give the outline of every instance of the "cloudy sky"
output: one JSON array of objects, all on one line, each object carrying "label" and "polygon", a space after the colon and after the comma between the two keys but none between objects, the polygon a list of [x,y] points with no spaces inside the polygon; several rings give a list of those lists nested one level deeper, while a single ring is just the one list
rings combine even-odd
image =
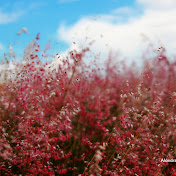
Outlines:
[{"label": "cloudy sky", "polygon": [[[167,51],[168,55],[174,56],[176,52],[176,0],[104,0],[30,0],[26,1],[20,0],[7,0],[5,1],[0,1],[0,57],[2,57],[4,53],[8,51],[9,45],[13,45],[14,51],[19,54],[22,54],[25,46],[29,42],[40,32],[40,43],[42,48],[44,49],[46,43],[50,42],[52,47],[50,52],[57,53],[63,53],[70,49],[90,46],[93,53],[100,54],[100,57],[103,61],[108,55],[109,51],[116,53],[122,58],[129,61],[134,60],[140,63],[140,56],[142,55],[142,51],[146,50],[149,43],[153,44],[154,48],[165,47]],[[28,33],[22,32],[19,36],[17,34],[23,27],[27,29]]]}]

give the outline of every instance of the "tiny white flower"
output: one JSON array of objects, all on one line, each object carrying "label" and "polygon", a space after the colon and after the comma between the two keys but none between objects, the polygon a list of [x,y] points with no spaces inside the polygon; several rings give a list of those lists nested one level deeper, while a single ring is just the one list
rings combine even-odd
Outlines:
[{"label": "tiny white flower", "polygon": [[99,150],[97,150],[95,157],[96,162],[97,161],[101,161],[102,159],[102,152]]},{"label": "tiny white flower", "polygon": [[118,153],[117,158],[117,159],[121,159],[121,157]]},{"label": "tiny white flower", "polygon": [[132,133],[131,135],[132,139],[134,136]]},{"label": "tiny white flower", "polygon": [[22,32],[27,33],[28,33],[27,28],[23,27],[17,34],[18,35],[20,35]]},{"label": "tiny white flower", "polygon": [[111,118],[113,119],[114,122],[117,118],[118,117],[116,117]]},{"label": "tiny white flower", "polygon": [[176,92],[172,92],[174,93],[171,95],[176,96]]}]

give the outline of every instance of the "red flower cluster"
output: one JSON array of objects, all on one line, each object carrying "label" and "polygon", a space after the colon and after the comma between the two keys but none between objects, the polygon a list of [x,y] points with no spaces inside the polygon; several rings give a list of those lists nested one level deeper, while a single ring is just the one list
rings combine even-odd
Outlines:
[{"label": "red flower cluster", "polygon": [[95,68],[91,70],[90,66],[85,64],[83,59],[88,49],[83,50],[79,54],[75,51],[70,52],[65,60],[54,70],[48,68],[49,63],[44,64],[39,58],[40,50],[40,45],[36,43],[39,38],[39,33],[34,41],[29,45],[25,51],[24,62],[16,64],[18,72],[13,79],[7,79],[5,83],[1,84],[0,91],[1,96],[0,105],[0,175],[92,175],[137,175],[141,176],[146,175],[175,175],[176,169],[174,163],[167,163],[161,162],[161,159],[176,159],[176,62],[169,62],[167,57],[162,56],[163,59],[153,58],[152,66],[148,67],[149,63],[146,60],[141,76],[135,67],[120,69],[121,63],[114,64],[110,58],[104,73],[95,63]]}]

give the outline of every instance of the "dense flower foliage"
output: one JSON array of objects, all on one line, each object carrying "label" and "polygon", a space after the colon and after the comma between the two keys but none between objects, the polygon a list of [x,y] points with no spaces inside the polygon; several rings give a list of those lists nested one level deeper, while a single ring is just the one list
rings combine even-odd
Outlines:
[{"label": "dense flower foliage", "polygon": [[16,71],[12,77],[7,79],[7,75],[13,73],[6,73],[6,81],[0,86],[0,175],[92,175],[122,175],[120,176],[133,175],[139,176],[148,175],[176,175],[176,167],[175,163],[161,162],[161,159],[176,159],[176,62],[168,60],[164,51],[157,54],[151,62],[144,61],[143,69],[140,75],[134,65],[131,67],[124,67],[120,70],[122,63],[114,63],[112,58],[110,57],[106,65],[105,74],[102,74],[101,69],[94,63],[95,67],[91,69],[90,65],[86,65],[83,58],[89,50],[85,49],[78,53],[75,51],[70,52],[67,58],[63,59],[57,69],[51,71],[48,67],[49,63],[43,63],[39,57],[40,46],[38,43],[39,38],[36,38],[25,50],[23,60],[26,62],[16,63]]}]

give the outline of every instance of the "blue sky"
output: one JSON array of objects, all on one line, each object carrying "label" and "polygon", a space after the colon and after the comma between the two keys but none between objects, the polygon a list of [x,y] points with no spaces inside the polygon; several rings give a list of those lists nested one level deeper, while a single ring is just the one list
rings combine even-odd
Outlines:
[{"label": "blue sky", "polygon": [[[108,14],[113,10],[119,7],[128,6],[134,6],[134,2],[131,0],[88,0],[51,0],[53,1],[45,0],[40,0],[36,1],[32,0],[25,1],[15,0],[8,0],[4,1],[0,1],[0,42],[3,46],[3,49],[0,50],[0,56],[2,56],[4,52],[7,52],[9,44],[13,44],[13,48],[17,53],[21,53],[27,43],[33,39],[34,39],[38,32],[40,32],[41,40],[40,42],[43,47],[50,39],[53,49],[57,50],[57,48],[60,50],[64,50],[70,46],[65,42],[56,37],[56,33],[59,25],[63,23],[68,25],[72,25],[82,18],[86,16],[93,16],[99,14]],[[23,33],[18,36],[17,33],[22,27],[26,27],[28,31],[28,35]],[[61,43],[56,46],[55,43],[57,42]]]},{"label": "blue sky", "polygon": [[[93,49],[94,52],[99,52],[104,51],[104,46],[102,46],[103,41],[111,45],[111,49],[115,50],[115,47],[121,51],[126,53],[128,57],[131,53],[135,56],[134,50],[139,51],[141,46],[140,42],[136,43],[139,38],[138,36],[143,33],[152,40],[156,38],[157,41],[161,40],[161,43],[165,44],[170,43],[168,47],[171,53],[175,48],[175,27],[176,18],[172,16],[175,15],[176,5],[175,0],[169,0],[165,2],[164,0],[156,0],[153,4],[153,0],[37,0],[39,1],[30,0],[26,1],[22,0],[8,0],[4,1],[0,1],[0,57],[2,57],[4,53],[8,51],[9,44],[12,44],[14,51],[18,54],[23,54],[23,51],[27,43],[34,39],[38,32],[40,32],[40,43],[43,50],[46,43],[50,40],[52,47],[50,53],[63,52],[72,46],[72,42],[76,42],[79,46],[83,43],[85,36],[94,39],[98,40]],[[27,34],[23,33],[20,36],[15,34],[23,27],[27,28],[28,32]],[[89,27],[90,25],[95,28],[89,30],[90,34],[85,32],[85,26]],[[98,41],[99,31],[103,37],[104,35],[104,40]],[[76,30],[78,33],[74,34]]]}]

